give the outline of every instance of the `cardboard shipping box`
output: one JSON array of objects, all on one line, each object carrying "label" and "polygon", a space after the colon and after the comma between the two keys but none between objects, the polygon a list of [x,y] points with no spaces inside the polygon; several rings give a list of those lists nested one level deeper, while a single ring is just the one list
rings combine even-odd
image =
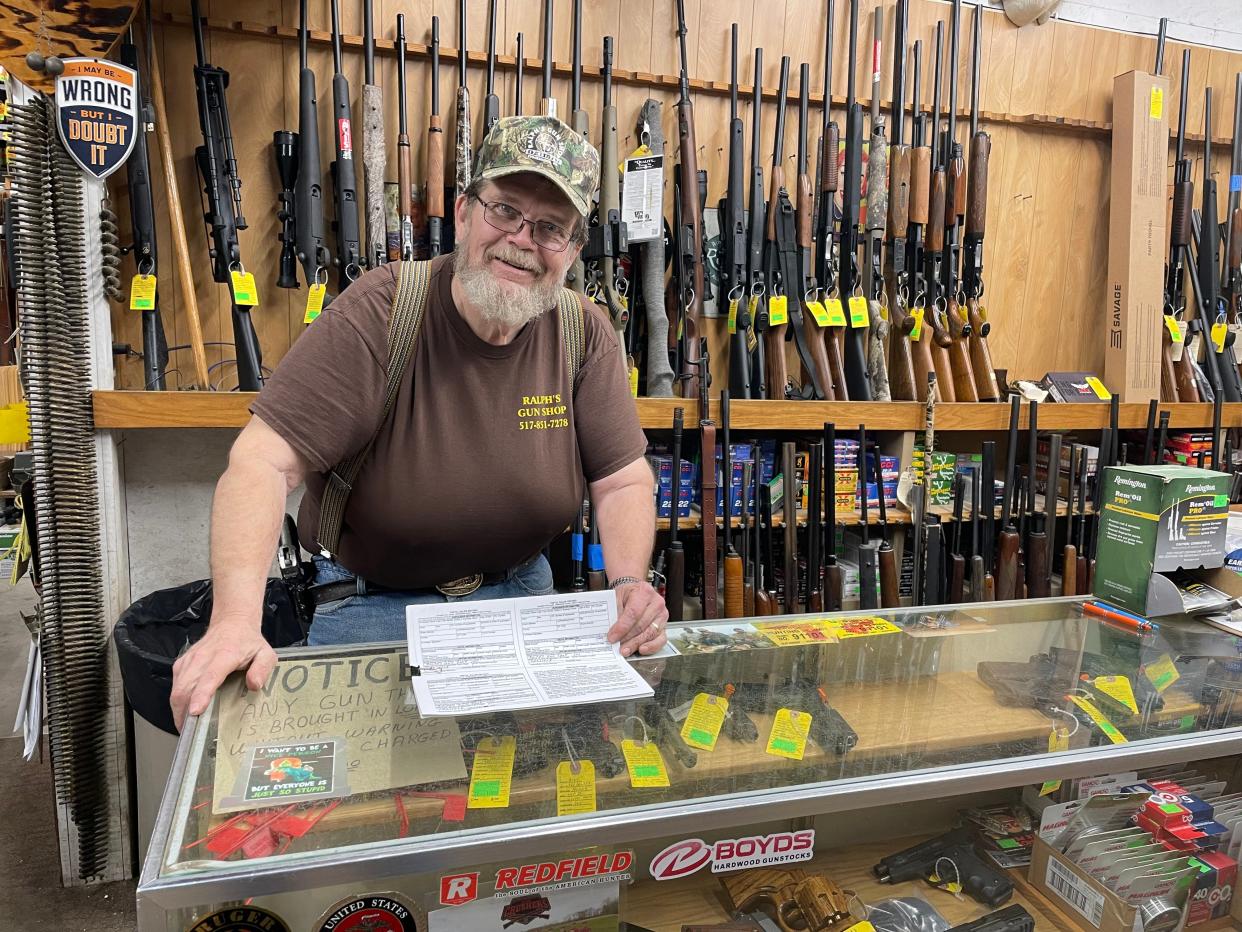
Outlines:
[{"label": "cardboard shipping box", "polygon": [[1168,78],[1132,71],[1114,78],[1109,241],[1108,341],[1105,354],[1104,383],[1126,403],[1144,402],[1160,398],[1164,259],[1167,246],[1166,217],[1166,167],[1168,155]]}]

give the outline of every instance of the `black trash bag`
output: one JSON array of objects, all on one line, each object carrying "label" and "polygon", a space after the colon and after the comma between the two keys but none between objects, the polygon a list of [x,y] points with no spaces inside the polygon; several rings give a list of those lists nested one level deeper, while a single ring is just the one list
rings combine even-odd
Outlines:
[{"label": "black trash bag", "polygon": [[[184,585],[156,591],[136,601],[119,618],[113,631],[125,693],[134,711],[151,724],[170,734],[178,735],[170,705],[174,661],[206,632],[212,609],[212,588],[210,580],[199,580]],[[281,578],[268,578],[266,588],[261,631],[269,644],[276,648],[297,644],[306,637],[294,611],[288,588]]]}]

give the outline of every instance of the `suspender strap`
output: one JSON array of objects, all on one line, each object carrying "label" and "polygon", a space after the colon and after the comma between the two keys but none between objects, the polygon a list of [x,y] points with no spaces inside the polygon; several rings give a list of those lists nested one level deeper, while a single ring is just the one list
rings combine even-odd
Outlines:
[{"label": "suspender strap", "polygon": [[387,385],[383,410],[375,432],[365,446],[331,471],[328,475],[321,504],[317,543],[323,553],[333,555],[337,549],[346,506],[353,483],[389,416],[421,326],[429,292],[432,263],[425,261],[402,261],[391,311],[388,336],[389,358],[386,374]]},{"label": "suspender strap", "polygon": [[[391,311],[388,336],[389,360],[386,372],[386,391],[383,412],[375,432],[365,446],[329,472],[321,503],[317,543],[322,554],[333,556],[337,550],[347,503],[354,482],[389,416],[419,333],[430,290],[431,263],[427,261],[402,261]],[[557,299],[566,361],[569,371],[571,393],[585,354],[585,336],[584,311],[579,295],[563,287]]]}]

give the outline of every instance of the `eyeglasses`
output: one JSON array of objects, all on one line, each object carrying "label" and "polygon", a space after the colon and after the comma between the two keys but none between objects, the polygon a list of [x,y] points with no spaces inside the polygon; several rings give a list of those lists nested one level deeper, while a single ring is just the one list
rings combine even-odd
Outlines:
[{"label": "eyeglasses", "polygon": [[555,252],[565,251],[573,236],[557,224],[547,221],[529,220],[521,211],[502,201],[485,202],[480,197],[479,202],[484,207],[484,218],[490,226],[499,231],[511,234],[519,233],[524,225],[529,224],[533,241],[542,247]]}]

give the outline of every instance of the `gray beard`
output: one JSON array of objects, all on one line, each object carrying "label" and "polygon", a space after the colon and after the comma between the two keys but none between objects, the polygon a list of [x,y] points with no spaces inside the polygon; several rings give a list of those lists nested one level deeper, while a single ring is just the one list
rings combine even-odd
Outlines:
[{"label": "gray beard", "polygon": [[546,313],[557,301],[561,282],[547,281],[542,277],[530,286],[520,286],[502,282],[495,278],[486,266],[472,264],[463,249],[456,249],[454,255],[454,275],[469,302],[476,307],[484,319],[511,328],[518,328]]}]

